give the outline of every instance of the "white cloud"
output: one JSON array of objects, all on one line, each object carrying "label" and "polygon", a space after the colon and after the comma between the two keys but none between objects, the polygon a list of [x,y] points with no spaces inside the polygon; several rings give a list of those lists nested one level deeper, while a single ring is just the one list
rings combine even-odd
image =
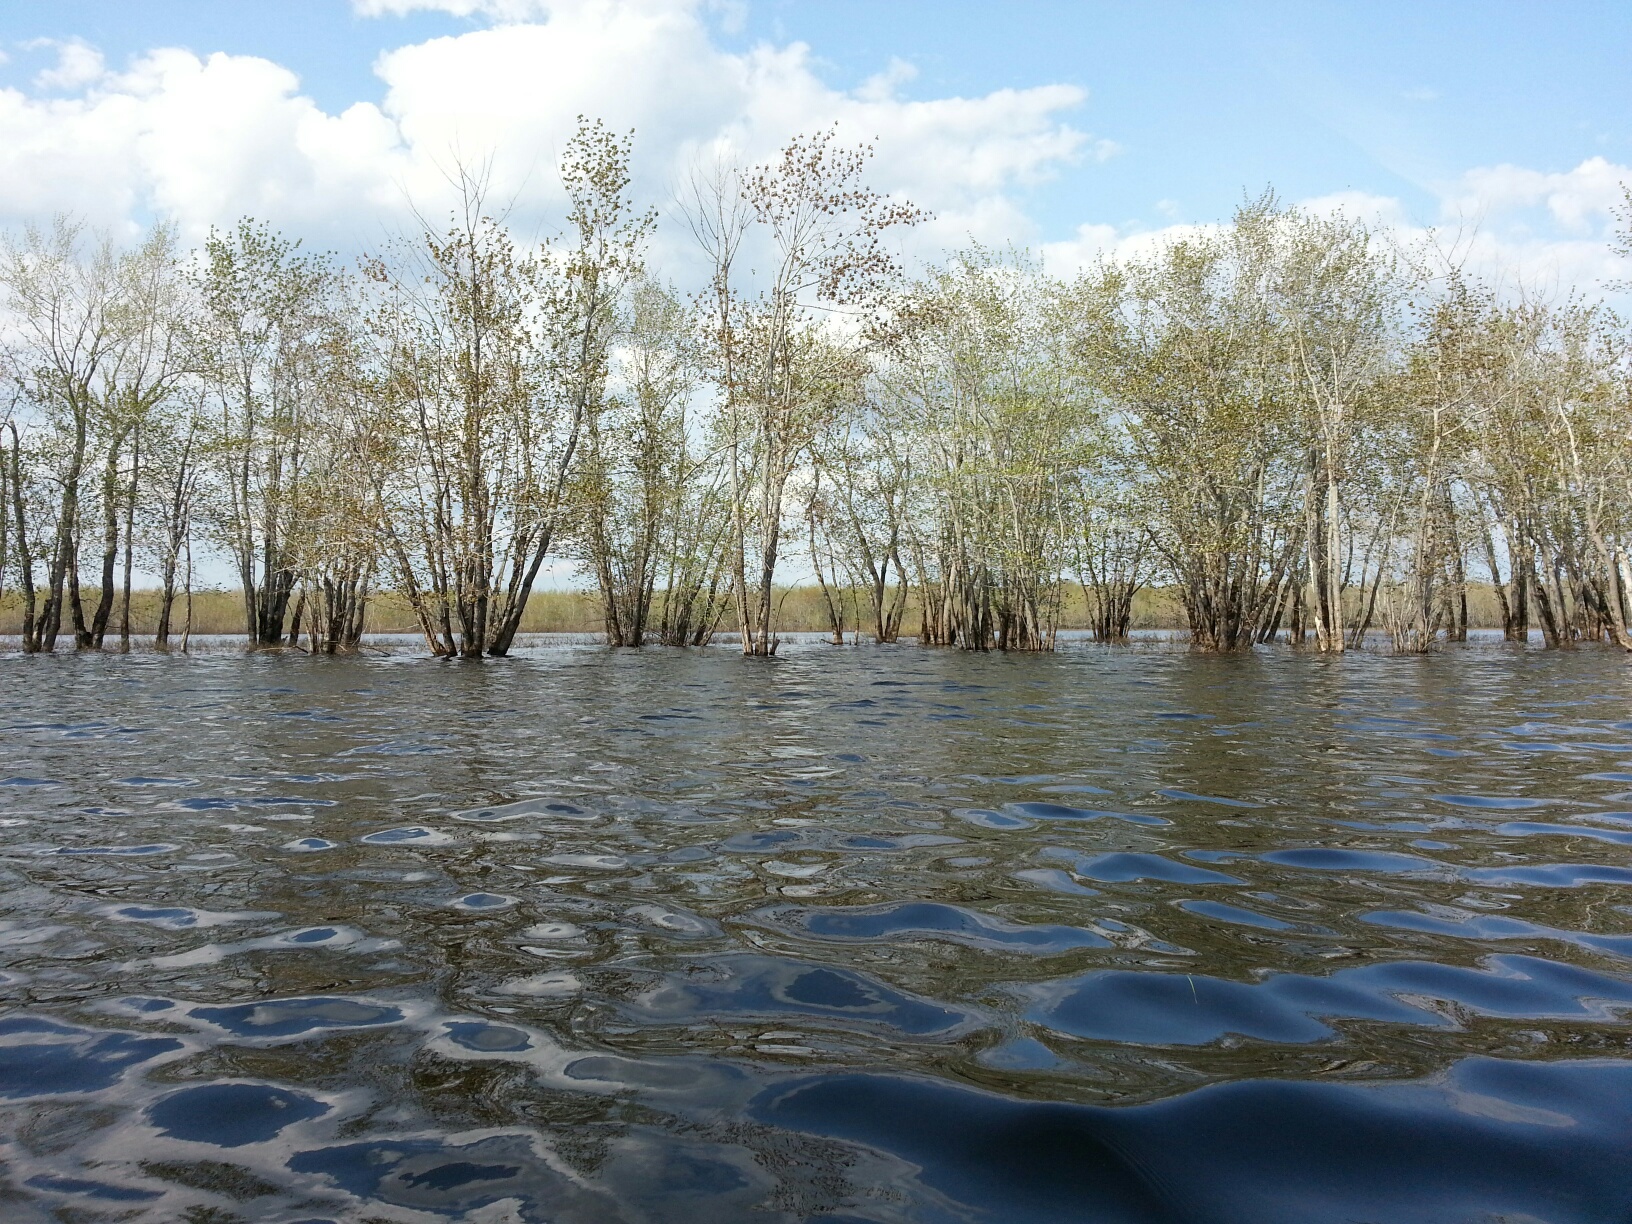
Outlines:
[{"label": "white cloud", "polygon": [[540,191],[551,190],[553,158],[581,113],[601,117],[616,129],[635,129],[638,155],[655,190],[666,190],[701,151],[724,148],[750,160],[768,156],[792,134],[837,123],[844,139],[877,142],[876,180],[883,189],[906,194],[938,212],[961,215],[990,207],[986,197],[1041,180],[1084,153],[1089,139],[1059,118],[1082,103],[1083,91],[1068,85],[997,91],[979,98],[901,99],[895,90],[910,74],[899,62],[852,93],[834,90],[820,80],[805,44],[763,45],[738,55],[717,48],[693,4],[657,2],[613,3],[587,1],[553,4],[549,22],[494,27],[405,47],[383,56],[377,70],[388,86],[382,109],[398,123],[405,139],[420,155],[435,157],[454,147],[495,149],[516,190],[526,178]]},{"label": "white cloud", "polygon": [[886,69],[865,81],[855,92],[857,99],[869,102],[887,102],[894,99],[897,89],[917,77],[918,69],[909,62],[893,56]]},{"label": "white cloud", "polygon": [[1469,217],[1491,213],[1502,214],[1543,207],[1552,219],[1571,233],[1586,235],[1601,227],[1614,209],[1622,203],[1623,186],[1632,182],[1632,167],[1617,165],[1600,156],[1588,159],[1566,173],[1547,173],[1506,164],[1469,171],[1443,195],[1447,213]]},{"label": "white cloud", "polygon": [[[793,134],[837,124],[842,140],[874,143],[873,183],[935,211],[907,248],[928,255],[975,240],[996,245],[1037,239],[1023,194],[1063,170],[1116,156],[1116,141],[1085,132],[1071,122],[1087,95],[1068,83],[1004,89],[973,97],[909,97],[914,66],[894,59],[854,90],[835,89],[821,78],[809,47],[797,42],[728,50],[714,37],[717,25],[742,18],[739,0],[352,0],[355,12],[379,18],[428,8],[471,19],[470,29],[387,51],[375,64],[380,94],[332,114],[303,93],[293,72],[264,58],[158,49],[111,73],[95,49],[79,42],[45,44],[57,59],[28,89],[0,88],[0,226],[72,209],[103,225],[130,226],[156,214],[175,216],[190,239],[245,214],[258,215],[324,246],[368,245],[407,219],[410,198],[433,216],[445,205],[446,169],[455,158],[492,159],[495,197],[513,202],[518,223],[548,230],[559,209],[558,156],[583,113],[635,134],[636,193],[667,204],[695,161],[727,152],[749,161],[769,156]],[[1513,282],[1591,286],[1626,274],[1606,252],[1611,213],[1632,170],[1597,157],[1562,172],[1503,165],[1478,168],[1439,188],[1431,216],[1415,217],[1396,200],[1351,190],[1304,202],[1369,218],[1408,238],[1437,225],[1474,265]],[[1051,267],[1080,268],[1103,252],[1137,252],[1192,231],[1170,200],[1153,205],[1162,227],[1092,222],[1042,250]],[[672,225],[657,256],[667,265],[688,246]]]},{"label": "white cloud", "polygon": [[480,16],[499,21],[524,21],[548,16],[547,0],[352,0],[353,11],[363,17],[401,17],[417,11],[441,11],[460,18]]},{"label": "white cloud", "polygon": [[1178,223],[1158,228],[1100,223],[1081,224],[1070,239],[1042,244],[1040,250],[1045,268],[1055,275],[1068,276],[1092,267],[1102,259],[1117,260],[1146,258],[1167,246],[1185,239],[1216,232],[1222,227],[1218,221],[1198,224]]},{"label": "white cloud", "polygon": [[[1624,207],[1623,185],[1632,185],[1632,169],[1597,157],[1564,172],[1544,172],[1507,165],[1477,168],[1438,188],[1434,216],[1416,216],[1399,199],[1354,189],[1296,201],[1300,207],[1321,215],[1340,214],[1366,222],[1403,249],[1431,241],[1444,255],[1507,292],[1522,290],[1548,295],[1600,290],[1628,277],[1627,261],[1614,257],[1608,245],[1617,225],[1616,210]],[[1148,253],[1184,236],[1212,229],[1214,225],[1124,226],[1084,223],[1070,239],[1042,245],[1045,263],[1056,272],[1067,273],[1090,266],[1102,257],[1123,257]],[[1171,201],[1158,201],[1155,210],[1168,218],[1176,215]]]},{"label": "white cloud", "polygon": [[719,46],[709,23],[734,18],[731,4],[698,0],[353,0],[357,12],[384,16],[426,7],[480,19],[472,29],[387,51],[375,64],[382,94],[333,115],[309,99],[290,70],[262,58],[163,49],[150,52],[121,73],[90,75],[90,60],[82,57],[79,90],[67,97],[0,89],[0,224],[71,208],[107,225],[159,212],[176,216],[190,237],[249,212],[331,245],[370,241],[405,218],[408,199],[439,213],[451,161],[493,159],[494,193],[532,221],[551,217],[559,204],[557,157],[583,115],[602,118],[615,130],[635,130],[636,192],[665,204],[696,158],[726,152],[750,161],[771,155],[792,135],[837,124],[842,140],[875,142],[874,185],[934,210],[938,218],[925,236],[1004,240],[1031,232],[1015,194],[1071,164],[1112,151],[1066,121],[1086,95],[1069,84],[999,90],[980,97],[903,98],[899,92],[914,70],[899,60],[851,92],[823,82],[805,44],[760,44],[740,53]]},{"label": "white cloud", "polygon": [[250,212],[287,224],[318,226],[333,232],[346,209],[374,208],[391,199],[391,174],[400,155],[397,131],[375,107],[364,103],[332,116],[298,93],[298,81],[287,69],[263,59],[217,54],[202,60],[186,50],[160,50],[141,58],[125,73],[106,76],[74,98],[43,99],[0,89],[0,220],[27,220],[60,210],[78,212],[100,225],[119,226],[152,214],[175,216],[192,235]]},{"label": "white cloud", "polygon": [[66,41],[37,40],[29,44],[30,49],[53,47],[57,52],[57,64],[40,72],[34,78],[35,87],[44,90],[70,91],[82,88],[100,79],[106,71],[103,56],[99,51],[82,41],[75,39]]}]

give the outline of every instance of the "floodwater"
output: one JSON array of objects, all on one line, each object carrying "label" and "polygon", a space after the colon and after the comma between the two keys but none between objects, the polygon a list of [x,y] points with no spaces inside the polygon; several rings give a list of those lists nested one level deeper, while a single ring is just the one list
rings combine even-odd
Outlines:
[{"label": "floodwater", "polygon": [[799,644],[770,664],[714,651],[542,649],[508,661],[454,665],[401,657],[0,658],[0,1216],[9,1221],[686,1221],[1522,1224],[1632,1220],[1632,670],[1605,650],[1548,653],[1486,642],[1424,658],[1320,658],[1279,649],[1220,659],[1158,644],[1115,650],[1075,642],[1048,658]]}]

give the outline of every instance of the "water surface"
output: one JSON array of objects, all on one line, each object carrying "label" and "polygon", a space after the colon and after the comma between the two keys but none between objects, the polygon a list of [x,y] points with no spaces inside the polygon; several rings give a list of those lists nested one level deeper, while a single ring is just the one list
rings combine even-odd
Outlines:
[{"label": "water surface", "polygon": [[405,657],[0,658],[0,1214],[9,1221],[857,1221],[1616,1222],[1632,1214],[1632,671],[1603,651],[1552,654],[1486,642],[1424,659],[1311,657],[1282,650],[1215,659],[1160,645],[1021,658],[804,644],[769,664],[714,651],[543,649],[501,663],[447,664]]}]

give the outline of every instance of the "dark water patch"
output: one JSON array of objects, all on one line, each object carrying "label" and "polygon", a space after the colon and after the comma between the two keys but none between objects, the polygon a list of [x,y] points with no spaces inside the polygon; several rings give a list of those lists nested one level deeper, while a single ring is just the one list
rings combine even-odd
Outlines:
[{"label": "dark water patch", "polygon": [[1478,1220],[1600,1224],[1623,1218],[1632,1204],[1621,1155],[1632,1138],[1632,1065],[1611,1063],[1518,1063],[1479,1058],[1460,1063],[1445,1080],[1380,1087],[1267,1081],[1241,1082],[1194,1092],[1164,1103],[1122,1109],[1017,1101],[953,1085],[881,1075],[832,1075],[801,1080],[756,1097],[750,1112],[765,1122],[853,1143],[898,1157],[923,1185],[918,1197],[945,1196],[962,1214],[1022,1224],[1088,1219],[1100,1224],[1352,1224],[1356,1221],[1425,1224]]},{"label": "dark water patch", "polygon": [[87,1029],[38,1017],[15,1015],[0,1018],[0,1098],[15,1099],[99,1092],[112,1087],[131,1069],[180,1051],[184,1045],[176,1038]]},{"label": "dark water patch", "polygon": [[335,996],[275,999],[252,1003],[222,1006],[196,1006],[189,1009],[187,1015],[243,1038],[260,1039],[280,1039],[327,1031],[391,1025],[402,1022],[405,1013],[395,1006]]},{"label": "dark water patch", "polygon": [[534,798],[503,804],[470,809],[454,813],[454,819],[476,823],[500,823],[532,817],[578,821],[598,820],[598,814],[562,799]]},{"label": "dark water patch", "polygon": [[721,848],[728,853],[778,853],[797,848],[820,846],[823,841],[819,830],[809,832],[799,829],[772,829],[747,831],[732,835],[723,842]]},{"label": "dark water patch", "polygon": [[336,927],[319,927],[306,929],[284,934],[282,937],[285,942],[296,945],[310,945],[324,943],[334,940],[339,933]]},{"label": "dark water patch", "polygon": [[1562,825],[1534,822],[1505,822],[1495,827],[1493,831],[1501,835],[1514,837],[1551,836],[1581,837],[1621,845],[1632,845],[1632,830],[1607,829],[1586,825]]},{"label": "dark water patch", "polygon": [[1556,863],[1483,868],[1465,868],[1460,873],[1464,879],[1477,883],[1495,885],[1529,885],[1547,888],[1574,888],[1594,884],[1632,885],[1632,867],[1608,865]]},{"label": "dark water patch", "polygon": [[1110,810],[1080,808],[1051,802],[1029,801],[1004,805],[1004,810],[1032,820],[1059,821],[1084,821],[1108,819],[1149,826],[1162,826],[1171,823],[1166,819],[1146,814],[1136,814]]},{"label": "dark water patch", "polygon": [[1311,847],[1268,852],[1260,857],[1266,862],[1314,871],[1373,873],[1389,874],[1423,872],[1445,873],[1448,869],[1436,860],[1394,852]]},{"label": "dark water patch", "polygon": [[864,908],[836,909],[781,907],[760,911],[754,916],[760,922],[819,940],[842,942],[888,942],[928,938],[1016,953],[1051,954],[1087,947],[1110,947],[1109,941],[1093,932],[1072,927],[1013,923],[963,908],[928,902],[904,902]]},{"label": "dark water patch", "polygon": [[449,835],[423,826],[411,826],[386,829],[365,835],[358,839],[361,843],[369,845],[402,845],[418,847],[425,846],[443,846],[452,844],[453,840]]},{"label": "dark water patch", "polygon": [[453,904],[455,908],[476,912],[491,912],[513,907],[516,903],[516,898],[497,894],[481,892],[468,894],[455,900]]},{"label": "dark water patch", "polygon": [[1531,798],[1471,795],[1467,794],[1443,794],[1434,796],[1437,801],[1453,806],[1481,810],[1501,811],[1533,809],[1548,806],[1548,800]]},{"label": "dark water patch", "polygon": [[150,1105],[146,1112],[149,1122],[166,1137],[230,1148],[268,1141],[291,1125],[323,1116],[332,1106],[306,1094],[266,1084],[236,1083],[214,1083],[175,1092]]},{"label": "dark water patch", "polygon": [[1211,900],[1181,900],[1175,905],[1186,912],[1202,917],[1224,922],[1270,930],[1282,931],[1296,929],[1295,924],[1249,909]]},{"label": "dark water patch", "polygon": [[212,911],[188,907],[157,904],[128,904],[102,908],[101,913],[120,922],[135,922],[172,930],[192,930],[253,921],[273,919],[279,916],[275,911]]},{"label": "dark water patch", "polygon": [[498,1203],[509,1204],[510,1218],[532,1224],[543,1224],[563,1217],[593,1224],[612,1224],[619,1218],[613,1201],[550,1165],[526,1134],[492,1136],[461,1144],[436,1137],[394,1137],[339,1144],[296,1153],[286,1164],[296,1174],[319,1177],[361,1204],[377,1204],[449,1218],[470,1219],[474,1213]]},{"label": "dark water patch", "polygon": [[1022,830],[1034,827],[1034,822],[1008,813],[987,809],[965,809],[955,809],[953,814],[971,824],[994,830]]},{"label": "dark water patch", "polygon": [[183,907],[160,907],[131,905],[117,908],[111,911],[113,916],[131,921],[148,922],[176,929],[181,929],[198,925],[198,915],[196,911]]},{"label": "dark water patch", "polygon": [[711,1016],[771,1017],[798,1016],[884,1030],[911,1037],[945,1035],[969,1025],[972,1014],[915,997],[853,970],[763,956],[737,954],[694,966],[691,972],[670,974],[637,994],[625,1012],[643,1023],[688,1023]]},{"label": "dark water patch", "polygon": [[444,1029],[450,1041],[461,1048],[478,1053],[511,1053],[524,1051],[532,1047],[532,1039],[524,1030],[484,1021],[451,1021],[444,1024]]},{"label": "dark water patch", "polygon": [[1119,852],[1086,858],[1078,862],[1074,869],[1077,874],[1102,882],[1125,882],[1149,879],[1188,884],[1219,884],[1238,885],[1246,882],[1235,876],[1174,861],[1155,854],[1136,852]]},{"label": "dark water patch", "polygon": [[1036,1000],[1026,1013],[1032,1021],[1074,1036],[1126,1043],[1165,1045],[1206,1045],[1230,1035],[1275,1043],[1313,1043],[1337,1036],[1326,1020],[1374,1020],[1434,1029],[1454,1022],[1424,1003],[1434,999],[1484,1016],[1520,1020],[1581,1017],[1613,1024],[1632,1003],[1632,980],[1526,956],[1491,956],[1481,970],[1428,962],[1404,961],[1341,969],[1324,978],[1283,972],[1252,982],[1229,981],[1204,975],[1110,970],[1092,972],[1079,978],[1024,988],[1023,993]]},{"label": "dark water patch", "polygon": [[52,1174],[37,1174],[23,1182],[28,1188],[76,1198],[87,1198],[115,1203],[136,1203],[154,1200],[163,1197],[162,1191],[150,1190],[139,1187],[114,1184],[89,1178]]},{"label": "dark water patch", "polygon": [[288,851],[303,853],[315,852],[333,849],[337,847],[337,843],[318,837],[305,837],[284,844],[282,848]]},{"label": "dark water patch", "polygon": [[1245,809],[1257,808],[1263,805],[1232,798],[1204,794],[1173,788],[1165,788],[1157,791],[1160,796],[1174,800]]}]

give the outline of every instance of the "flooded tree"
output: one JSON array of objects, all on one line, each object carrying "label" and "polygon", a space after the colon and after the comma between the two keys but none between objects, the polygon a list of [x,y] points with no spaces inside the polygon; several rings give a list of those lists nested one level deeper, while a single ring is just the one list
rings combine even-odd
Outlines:
[{"label": "flooded tree", "polygon": [[[904,437],[897,432],[884,404],[875,376],[863,394],[852,399],[831,422],[812,448],[811,511],[816,510],[815,495],[820,492],[820,514],[809,513],[812,556],[825,550],[826,567],[839,591],[831,598],[824,589],[824,602],[858,590],[867,602],[869,627],[876,643],[890,643],[899,639],[911,580],[901,554],[906,545],[908,497],[913,476]],[[822,544],[816,540],[818,523]]]},{"label": "flooded tree", "polygon": [[634,212],[627,198],[629,145],[599,124],[584,123],[566,151],[560,172],[570,201],[568,247],[525,252],[489,212],[486,173],[465,169],[458,174],[459,205],[444,228],[427,228],[413,250],[368,265],[380,293],[374,324],[401,446],[399,466],[380,489],[386,536],[397,581],[433,653],[442,657],[502,656],[510,650],[536,579],[566,520],[570,479],[588,421],[601,410],[622,285],[637,272],[650,217]]},{"label": "flooded tree", "polygon": [[[183,320],[174,233],[160,225],[132,250],[118,251],[107,236],[92,237],[72,218],[59,217],[48,232],[30,228],[0,251],[0,277],[16,327],[7,356],[7,378],[13,390],[10,451],[11,531],[23,598],[24,650],[53,650],[66,615],[77,647],[101,649],[116,606],[118,561],[125,555],[121,641],[129,644],[129,590],[141,427],[182,371],[179,337]],[[83,567],[94,556],[98,595],[88,612],[82,592]],[[33,566],[43,564],[43,581],[36,583]],[[99,528],[93,545],[87,537],[93,523]]]},{"label": "flooded tree", "polygon": [[[87,466],[95,459],[98,380],[116,345],[117,254],[106,237],[87,244],[82,226],[68,217],[57,217],[48,233],[31,227],[5,244],[0,270],[9,309],[19,328],[8,351],[10,378],[34,412],[26,436],[11,422],[16,563],[31,573],[21,585],[25,599],[23,645],[27,652],[54,650],[67,611],[77,645],[91,644],[80,595],[80,538]],[[44,567],[43,583],[35,585],[31,571],[37,559]]]},{"label": "flooded tree", "polygon": [[871,147],[842,145],[833,130],[794,139],[762,166],[720,165],[693,178],[683,214],[705,266],[689,297],[646,267],[656,217],[631,202],[632,139],[583,120],[561,159],[565,233],[551,242],[522,241],[491,199],[489,167],[454,167],[448,216],[363,261],[361,277],[250,219],[186,252],[163,224],[124,248],[67,218],[9,237],[0,253],[7,329],[0,358],[0,597],[27,650],[129,648],[146,600],[132,598],[139,577],[151,583],[155,648],[191,633],[195,564],[231,567],[249,646],[338,654],[358,649],[382,592],[405,605],[435,657],[506,655],[546,569],[575,563],[592,585],[609,645],[701,646],[734,624],[745,656],[775,654],[787,581],[810,582],[827,638],[1008,651],[1051,650],[1066,615],[1081,615],[1099,642],[1127,642],[1145,593],[1178,604],[1195,648],[1240,651],[1278,640],[1332,654],[1384,639],[1399,653],[1428,653],[1492,614],[1509,640],[1632,646],[1632,336],[1607,305],[1573,294],[1551,301],[1482,283],[1429,242],[1403,251],[1357,220],[1249,198],[1230,220],[1060,278],[1023,252],[964,251],[907,272],[892,243],[925,215],[869,186]]},{"label": "flooded tree", "polygon": [[1108,397],[1127,415],[1129,448],[1143,475],[1149,541],[1176,585],[1196,645],[1228,651],[1266,638],[1295,578],[1304,543],[1304,455],[1296,428],[1294,390],[1270,301],[1263,289],[1274,273],[1256,215],[1246,225],[1184,240],[1145,260],[1099,269],[1079,335],[1079,353]]},{"label": "flooded tree", "polygon": [[690,312],[676,293],[659,283],[643,278],[632,283],[621,306],[611,374],[616,385],[586,420],[583,447],[572,492],[583,560],[595,576],[608,645],[640,646],[646,639],[660,574],[666,576],[665,599],[683,598],[688,579],[673,570],[685,570],[690,549],[678,545],[688,529],[677,520],[689,512],[687,488],[697,477],[698,424],[689,409],[699,378]]},{"label": "flooded tree", "polygon": [[1358,465],[1356,446],[1368,432],[1366,414],[1376,401],[1375,390],[1398,354],[1396,319],[1402,289],[1387,252],[1379,250],[1367,226],[1341,216],[1321,217],[1279,208],[1269,195],[1237,214],[1234,226],[1240,242],[1262,248],[1272,276],[1269,327],[1287,350],[1285,358],[1306,458],[1303,497],[1303,573],[1317,650],[1339,652],[1346,646],[1346,596],[1352,574],[1343,528],[1350,514],[1344,497],[1348,473]]},{"label": "flooded tree", "polygon": [[146,559],[159,575],[158,606],[153,638],[155,650],[169,651],[179,582],[185,599],[191,596],[190,557],[200,490],[204,397],[196,391],[161,403],[146,425],[146,460],[141,470],[136,494],[142,514],[140,522]]},{"label": "flooded tree", "polygon": [[1066,510],[1082,462],[1081,439],[1092,408],[1068,351],[1062,310],[1053,286],[1025,259],[975,249],[915,288],[903,307],[903,329],[883,377],[895,426],[910,449],[916,480],[910,530],[924,616],[923,639],[970,649],[1050,649],[1057,628],[1067,551]]},{"label": "flooded tree", "polygon": [[[712,377],[720,391],[731,499],[733,592],[743,653],[763,657],[775,654],[773,589],[782,548],[784,501],[789,481],[813,442],[865,372],[861,362],[867,324],[881,311],[901,269],[883,241],[888,230],[918,223],[925,214],[868,188],[862,178],[872,150],[840,146],[832,130],[794,138],[770,164],[743,171],[726,168],[693,181],[691,226],[711,266],[710,287],[703,300]],[[771,269],[756,292],[745,280],[740,258],[745,240],[755,243]],[[834,316],[848,316],[849,327],[832,325]]]},{"label": "flooded tree", "polygon": [[313,491],[308,455],[323,396],[323,345],[337,277],[327,258],[302,251],[299,243],[247,218],[230,232],[211,231],[196,282],[200,305],[193,331],[194,359],[210,402],[204,446],[216,476],[208,485],[205,509],[211,529],[232,561],[243,592],[246,634],[252,647],[282,646],[299,576],[295,544],[310,511],[307,501]]}]

